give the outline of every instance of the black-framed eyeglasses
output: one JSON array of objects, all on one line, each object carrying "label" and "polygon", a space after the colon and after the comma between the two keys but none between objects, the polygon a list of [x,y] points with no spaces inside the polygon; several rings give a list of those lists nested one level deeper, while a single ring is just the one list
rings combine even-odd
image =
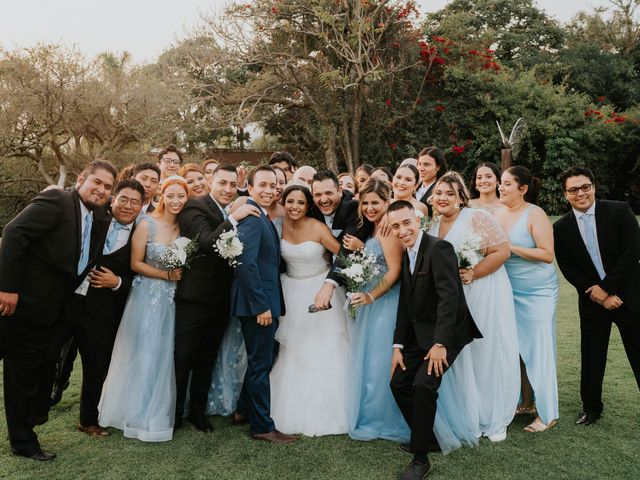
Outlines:
[{"label": "black-framed eyeglasses", "polygon": [[588,192],[592,189],[593,185],[594,184],[588,183],[582,185],[578,187],[572,187],[565,190],[565,191],[571,195],[575,195],[580,191],[584,192]]},{"label": "black-framed eyeglasses", "polygon": [[161,160],[167,164],[179,165],[183,162],[179,159],[176,159],[165,157],[161,159]]},{"label": "black-framed eyeglasses", "polygon": [[130,199],[126,197],[118,197],[117,196],[116,201],[119,206],[124,206],[128,204],[133,208],[137,208],[141,206],[142,202],[136,199]]}]

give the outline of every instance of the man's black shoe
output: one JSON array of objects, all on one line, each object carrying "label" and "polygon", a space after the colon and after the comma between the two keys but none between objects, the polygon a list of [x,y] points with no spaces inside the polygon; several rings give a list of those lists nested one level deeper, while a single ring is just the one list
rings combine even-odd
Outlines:
[{"label": "man's black shoe", "polygon": [[14,455],[22,456],[33,460],[42,461],[50,461],[56,458],[56,454],[54,453],[45,452],[40,449],[33,452],[25,453],[27,452],[20,452],[12,448],[11,450]]},{"label": "man's black shoe", "polygon": [[211,423],[204,418],[196,418],[188,417],[188,421],[194,425],[197,430],[208,433],[215,431]]},{"label": "man's black shoe", "polygon": [[580,425],[587,426],[594,424],[600,417],[600,415],[597,415],[584,412],[581,412],[578,416],[575,422],[576,425]]},{"label": "man's black shoe", "polygon": [[428,458],[426,463],[421,463],[416,461],[412,461],[399,478],[399,480],[421,480],[425,479],[431,470],[431,464]]}]

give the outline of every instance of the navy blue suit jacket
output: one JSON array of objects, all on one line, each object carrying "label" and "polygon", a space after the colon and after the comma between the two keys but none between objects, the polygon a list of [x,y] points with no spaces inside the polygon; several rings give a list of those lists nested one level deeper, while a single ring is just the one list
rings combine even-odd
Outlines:
[{"label": "navy blue suit jacket", "polygon": [[[261,209],[261,217],[249,216],[238,224],[237,228],[240,241],[244,244],[243,252],[237,259],[239,263],[235,269],[231,289],[231,307],[232,315],[247,317],[256,316],[270,309],[273,318],[284,315],[284,304],[281,287],[279,270],[280,262],[280,250],[279,239],[274,226]],[[247,203],[257,205],[251,198]]]}]

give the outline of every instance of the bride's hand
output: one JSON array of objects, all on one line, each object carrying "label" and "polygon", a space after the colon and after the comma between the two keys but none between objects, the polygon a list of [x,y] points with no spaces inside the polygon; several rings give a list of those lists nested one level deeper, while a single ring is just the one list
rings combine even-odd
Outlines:
[{"label": "bride's hand", "polygon": [[344,248],[352,252],[359,250],[364,247],[364,243],[358,238],[352,235],[345,234],[343,238],[343,244]]},{"label": "bride's hand", "polygon": [[460,273],[460,277],[463,284],[468,285],[474,280],[475,274],[474,270],[472,268],[468,269],[460,269],[459,271]]},{"label": "bride's hand", "polygon": [[351,304],[354,306],[359,306],[373,304],[374,300],[370,293],[356,292],[351,297]]}]

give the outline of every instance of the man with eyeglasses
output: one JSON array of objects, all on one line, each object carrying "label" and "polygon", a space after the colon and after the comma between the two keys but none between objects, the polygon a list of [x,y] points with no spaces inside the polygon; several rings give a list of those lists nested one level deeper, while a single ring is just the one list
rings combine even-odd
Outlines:
[{"label": "man with eyeglasses", "polygon": [[560,178],[565,197],[573,209],[554,223],[554,237],[556,258],[563,275],[578,291],[581,338],[581,396],[583,410],[576,419],[576,425],[588,426],[596,422],[603,414],[602,387],[612,322],[617,325],[631,366],[640,390],[640,227],[627,203],[595,199],[596,187],[593,174],[588,168],[575,166],[565,171]]},{"label": "man with eyeglasses", "polygon": [[179,168],[183,162],[182,154],[175,146],[170,145],[158,152],[158,160],[157,165],[160,169],[161,174],[160,177],[160,184],[164,179],[174,175],[178,175]]}]

